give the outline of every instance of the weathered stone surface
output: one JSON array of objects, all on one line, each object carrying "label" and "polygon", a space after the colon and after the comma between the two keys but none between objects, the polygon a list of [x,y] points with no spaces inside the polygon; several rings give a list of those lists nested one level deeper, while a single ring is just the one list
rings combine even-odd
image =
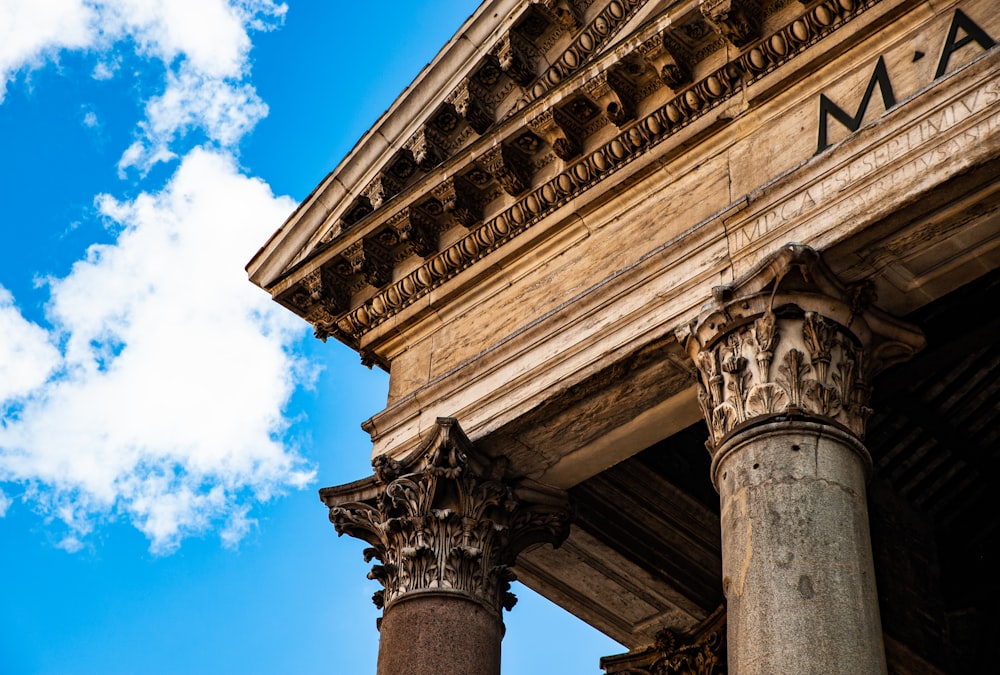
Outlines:
[{"label": "weathered stone surface", "polygon": [[[507,476],[529,476],[564,490],[580,484],[688,426],[705,410],[724,510],[726,576],[736,580],[748,542],[778,541],[789,531],[811,536],[786,570],[780,552],[754,550],[736,608],[780,605],[787,614],[742,612],[731,624],[740,637],[738,662],[781,673],[781,664],[747,645],[808,627],[821,649],[781,637],[773,659],[818,658],[825,673],[833,646],[878,639],[877,615],[872,619],[863,497],[867,455],[862,449],[872,371],[896,357],[869,340],[889,323],[868,309],[869,294],[894,315],[906,314],[1000,267],[1000,83],[1000,16],[990,0],[834,0],[787,2],[596,0],[496,0],[484,4],[407,92],[249,264],[250,277],[314,326],[318,337],[339,339],[391,374],[388,406],[364,424],[383,463],[406,459],[439,431],[438,415],[458,416],[486,456],[508,459]],[[664,568],[645,577],[634,550],[580,534],[566,553],[528,552],[521,562],[532,582],[640,652],[663,626],[693,630],[711,594],[698,576]],[[791,242],[822,250],[835,282],[809,297],[804,288],[817,280],[799,274],[749,292],[744,306],[730,302],[727,287]],[[722,312],[685,357],[674,336],[702,316],[710,301]],[[881,669],[875,647],[843,667],[867,673]],[[863,606],[853,624],[838,597]],[[859,632],[818,639],[841,623]],[[819,530],[802,529],[801,504],[814,507],[805,521]],[[571,578],[591,580],[587,592],[572,590]],[[890,640],[891,653],[906,655],[908,647]],[[817,443],[812,467],[801,458]],[[726,488],[724,474],[744,481]],[[564,561],[568,576],[550,573]],[[374,507],[375,491],[359,500]]]},{"label": "weathered stone surface", "polygon": [[862,442],[870,410],[867,406],[874,374],[909,357],[925,343],[919,331],[872,308],[869,286],[844,287],[812,249],[789,244],[730,285],[717,288],[712,302],[693,327],[686,344],[700,370],[699,399],[711,433],[712,477],[721,499],[723,588],[727,598],[729,667],[739,673],[789,672],[789,663],[805,673],[886,673],[869,530],[865,486],[872,469],[871,457]]},{"label": "weathered stone surface", "polygon": [[409,598],[388,608],[381,621],[377,675],[498,675],[500,671],[501,642],[504,630],[500,617],[472,600],[432,594],[426,594]]},{"label": "weathered stone surface", "polygon": [[729,660],[733,672],[766,674],[789,671],[789,664],[796,664],[797,671],[840,674],[886,672],[868,526],[865,494],[867,450],[848,434],[825,425],[797,422],[776,422],[737,436],[727,444],[725,459],[718,464],[723,536],[723,587],[727,597]]}]

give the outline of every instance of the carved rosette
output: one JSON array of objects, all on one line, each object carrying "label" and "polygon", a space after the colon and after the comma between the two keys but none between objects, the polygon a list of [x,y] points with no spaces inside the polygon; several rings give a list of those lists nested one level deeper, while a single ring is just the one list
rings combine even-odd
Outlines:
[{"label": "carved rosette", "polygon": [[910,356],[924,345],[920,330],[896,320],[868,304],[874,298],[870,288],[844,287],[812,248],[790,243],[729,286],[717,288],[712,305],[686,337],[689,351],[699,372],[698,399],[710,431],[710,445],[713,453],[731,434],[754,424],[779,418],[804,417],[838,425],[863,440],[867,421],[871,378],[879,371]]},{"label": "carved rosette", "polygon": [[373,461],[374,477],[339,487],[320,490],[320,497],[329,508],[329,517],[339,535],[348,534],[366,541],[365,560],[377,560],[368,576],[384,586],[372,598],[380,609],[410,594],[425,592],[458,593],[480,602],[499,613],[502,608],[511,609],[517,600],[508,590],[516,577],[511,568],[519,551],[545,542],[558,547],[569,533],[570,512],[566,493],[526,480],[504,481],[504,462],[481,457],[453,418],[439,418],[433,434],[403,461],[380,456]]}]

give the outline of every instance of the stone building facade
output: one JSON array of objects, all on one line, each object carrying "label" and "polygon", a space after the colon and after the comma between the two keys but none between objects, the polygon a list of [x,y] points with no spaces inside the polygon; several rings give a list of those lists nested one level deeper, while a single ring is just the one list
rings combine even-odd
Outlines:
[{"label": "stone building facade", "polygon": [[312,325],[318,338],[339,340],[391,375],[388,406],[363,424],[373,441],[373,475],[319,492],[337,532],[366,540],[381,609],[379,674],[497,674],[510,580],[518,579],[631,649],[600,662],[606,673],[986,673],[995,625],[998,512],[991,498],[991,470],[1000,462],[1000,326],[996,314],[1000,273],[1000,13],[993,0],[487,0],[337,168],[325,178],[247,265],[251,280]]}]

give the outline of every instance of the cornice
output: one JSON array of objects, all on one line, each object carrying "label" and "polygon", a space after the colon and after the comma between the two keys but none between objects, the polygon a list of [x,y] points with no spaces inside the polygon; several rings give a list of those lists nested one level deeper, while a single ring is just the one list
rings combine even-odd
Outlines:
[{"label": "cornice", "polygon": [[[623,121],[620,132],[561,169],[539,185],[529,188],[531,165],[519,143],[526,136],[555,145],[551,123],[548,138],[541,138],[526,124],[549,111],[564,111],[563,104],[585,90],[609,109],[626,107],[626,87],[607,82],[617,77],[628,80],[615,68],[630,58],[646,58],[662,72],[676,74],[663,59],[673,58],[679,67],[688,65],[670,55],[669,49],[651,49],[650,40],[671,44],[666,29],[679,20],[669,12],[646,24],[609,53],[499,126],[488,139],[483,137],[460,158],[455,157],[439,172],[418,182],[390,207],[361,219],[353,231],[344,232],[313,253],[298,271],[270,289],[278,301],[313,322],[318,338],[333,336],[356,349],[369,331],[571,201],[575,199],[721,105],[877,3],[877,1],[829,0],[807,8],[795,19],[748,43],[735,57],[680,89],[662,105],[632,121]],[[417,209],[436,222],[453,217],[469,232],[452,243],[387,284],[372,285],[363,268],[346,264],[344,252],[361,240],[373,240],[396,252],[391,264],[398,266],[409,254],[402,255],[386,223],[399,212],[395,209]],[[469,187],[466,203],[481,209],[484,189],[495,183],[516,199],[480,224],[466,225],[475,218],[450,215],[436,195],[439,187],[459,178]],[[349,288],[353,302],[336,301],[307,289],[300,281],[307,268],[333,268],[341,287]],[[463,160],[472,169],[461,175],[459,165]],[[377,355],[367,355],[371,362],[381,364]],[[545,131],[544,124],[533,127]]]}]

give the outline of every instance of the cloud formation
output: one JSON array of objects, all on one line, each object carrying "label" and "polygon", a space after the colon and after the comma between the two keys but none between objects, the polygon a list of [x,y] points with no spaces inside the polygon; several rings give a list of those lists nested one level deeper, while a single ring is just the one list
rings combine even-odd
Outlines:
[{"label": "cloud formation", "polygon": [[61,546],[74,551],[103,520],[128,520],[148,537],[154,552],[173,551],[185,536],[216,529],[225,544],[235,544],[253,527],[252,506],[312,481],[314,471],[285,439],[284,409],[296,387],[309,384],[311,375],[293,350],[307,327],[248,283],[242,266],[295,205],[291,198],[274,196],[265,182],[242,174],[235,159],[239,142],[268,111],[249,81],[250,31],[274,28],[283,18],[285,6],[261,0],[9,0],[0,4],[0,104],[7,85],[55,60],[67,50],[83,50],[94,59],[94,79],[122,77],[123,50],[162,64],[160,89],[144,103],[145,119],[136,120],[136,141],[125,150],[117,166],[145,171],[158,161],[179,160],[170,181],[126,200],[106,193],[95,198],[96,210],[116,237],[114,243],[90,246],[65,278],[48,278],[47,328],[26,320],[9,292],[0,286],[0,484],[0,518],[20,501],[39,512],[49,523],[61,523]]},{"label": "cloud formation", "polygon": [[4,99],[7,86],[17,78],[49,63],[65,51],[90,50],[107,56],[94,66],[94,79],[112,79],[121,59],[112,51],[125,43],[137,56],[162,62],[167,72],[164,91],[147,105],[148,120],[138,125],[136,142],[127,149],[120,164],[121,168],[136,167],[144,172],[157,162],[176,158],[169,148],[171,141],[196,128],[221,147],[230,146],[267,114],[267,107],[246,80],[249,73],[248,54],[252,45],[248,31],[272,30],[282,22],[288,6],[266,0],[6,0],[0,4],[0,104]]},{"label": "cloud formation", "polygon": [[[13,326],[23,363],[0,398],[20,397],[20,407],[0,428],[0,479],[31,485],[33,503],[47,516],[63,521],[69,527],[64,545],[73,549],[97,517],[126,516],[151,539],[153,550],[168,551],[185,535],[221,525],[223,539],[234,543],[249,527],[246,499],[265,500],[287,488],[302,487],[313,478],[312,470],[280,440],[286,424],[281,411],[296,385],[308,378],[288,346],[302,335],[304,326],[248,283],[241,266],[294,205],[289,198],[275,198],[265,183],[239,174],[230,157],[198,148],[187,155],[165,190],[123,202],[106,195],[98,199],[99,210],[122,230],[115,245],[93,245],[66,278],[50,280],[51,301],[47,311],[63,350],[58,354],[44,330],[23,320],[9,302],[0,305],[0,321]],[[13,362],[9,346],[0,355]]]}]

